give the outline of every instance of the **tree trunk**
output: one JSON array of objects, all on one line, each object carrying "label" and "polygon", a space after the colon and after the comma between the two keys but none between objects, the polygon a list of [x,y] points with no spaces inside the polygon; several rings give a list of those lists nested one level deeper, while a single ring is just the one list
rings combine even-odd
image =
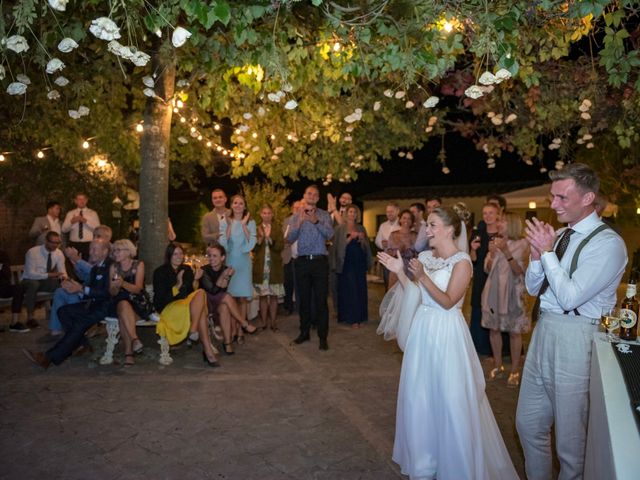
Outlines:
[{"label": "tree trunk", "polygon": [[170,100],[174,93],[176,67],[175,54],[170,42],[156,39],[152,55],[152,71],[157,72],[154,90],[158,98],[147,98],[144,116],[144,130],[141,141],[141,167],[139,184],[140,200],[139,218],[140,222],[140,236],[139,240],[140,258],[145,262],[145,283],[151,283],[153,271],[163,263],[164,252],[167,244],[169,163],[171,123],[173,110]]}]

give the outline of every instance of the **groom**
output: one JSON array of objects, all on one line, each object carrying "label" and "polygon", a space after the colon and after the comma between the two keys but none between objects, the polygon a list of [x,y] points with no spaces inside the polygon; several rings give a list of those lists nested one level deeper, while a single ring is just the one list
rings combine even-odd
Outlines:
[{"label": "groom", "polygon": [[591,168],[584,164],[574,163],[565,166],[562,170],[550,172],[552,201],[551,208],[556,211],[559,223],[567,223],[568,227],[555,232],[552,226],[536,219],[527,222],[526,235],[531,247],[531,261],[524,277],[529,294],[538,296],[540,313],[525,363],[516,416],[516,425],[525,456],[525,470],[529,480],[546,480],[552,478],[551,427],[555,424],[556,448],[560,467],[559,480],[581,479],[583,474],[586,440],[591,349],[593,333],[597,332],[602,309],[616,304],[616,290],[627,263],[626,248],[621,237],[601,221],[594,209],[594,202],[599,189],[599,179]]}]

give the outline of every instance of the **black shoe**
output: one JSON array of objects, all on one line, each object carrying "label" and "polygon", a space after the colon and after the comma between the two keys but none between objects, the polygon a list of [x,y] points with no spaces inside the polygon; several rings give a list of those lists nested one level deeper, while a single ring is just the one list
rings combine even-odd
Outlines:
[{"label": "black shoe", "polygon": [[202,352],[203,357],[203,361],[208,364],[209,367],[218,367],[220,366],[219,362],[215,361],[209,361],[209,359],[207,357],[205,352]]},{"label": "black shoe", "polygon": [[13,323],[15,324],[10,325],[9,330],[10,332],[19,333],[26,333],[30,331],[30,329],[20,322]]},{"label": "black shoe", "polygon": [[325,351],[327,351],[329,348],[328,343],[326,339],[320,339],[319,342],[319,349]]},{"label": "black shoe", "polygon": [[39,328],[40,325],[39,324],[35,319],[28,319],[26,323],[26,326],[31,329],[35,329]]},{"label": "black shoe", "polygon": [[296,344],[301,344],[305,342],[310,340],[310,339],[309,335],[300,334],[297,338],[292,341]]}]

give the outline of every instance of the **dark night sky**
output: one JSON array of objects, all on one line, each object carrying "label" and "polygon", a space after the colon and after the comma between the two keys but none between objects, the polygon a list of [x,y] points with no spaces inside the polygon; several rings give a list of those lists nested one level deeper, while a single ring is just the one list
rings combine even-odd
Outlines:
[{"label": "dark night sky", "polygon": [[[286,186],[292,190],[292,199],[301,197],[305,187],[311,183],[317,183],[321,188],[321,199],[328,192],[338,194],[345,190],[351,192],[356,199],[364,195],[386,187],[399,186],[462,185],[472,184],[531,181],[537,180],[544,181],[549,177],[539,172],[540,165],[536,164],[529,166],[513,155],[505,154],[496,160],[496,168],[488,169],[486,165],[486,155],[476,149],[473,143],[456,135],[448,135],[445,139],[445,147],[447,154],[447,163],[450,173],[445,175],[442,171],[438,156],[441,144],[439,138],[427,143],[423,149],[413,152],[414,160],[397,157],[391,160],[381,162],[383,172],[361,172],[357,181],[345,184],[335,181],[327,187],[323,187],[320,180],[315,182],[306,179],[290,183]],[[203,178],[199,194],[186,192],[184,188],[172,192],[170,199],[199,196],[208,206],[210,189],[222,188],[230,195],[237,192],[239,182],[226,176]],[[261,178],[261,174],[242,180],[250,182],[254,178]],[[554,164],[551,160],[547,168]]]}]

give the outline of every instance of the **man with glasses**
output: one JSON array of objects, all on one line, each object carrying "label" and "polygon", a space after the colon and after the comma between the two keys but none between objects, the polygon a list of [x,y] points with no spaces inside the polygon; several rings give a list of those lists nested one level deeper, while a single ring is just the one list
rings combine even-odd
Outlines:
[{"label": "man with glasses", "polygon": [[36,328],[40,325],[33,317],[38,292],[53,292],[60,284],[60,280],[67,277],[64,255],[60,250],[61,238],[58,233],[50,231],[46,234],[44,245],[36,246],[28,250],[25,256],[25,266],[21,284],[23,290],[24,302],[27,312],[27,328]]}]

